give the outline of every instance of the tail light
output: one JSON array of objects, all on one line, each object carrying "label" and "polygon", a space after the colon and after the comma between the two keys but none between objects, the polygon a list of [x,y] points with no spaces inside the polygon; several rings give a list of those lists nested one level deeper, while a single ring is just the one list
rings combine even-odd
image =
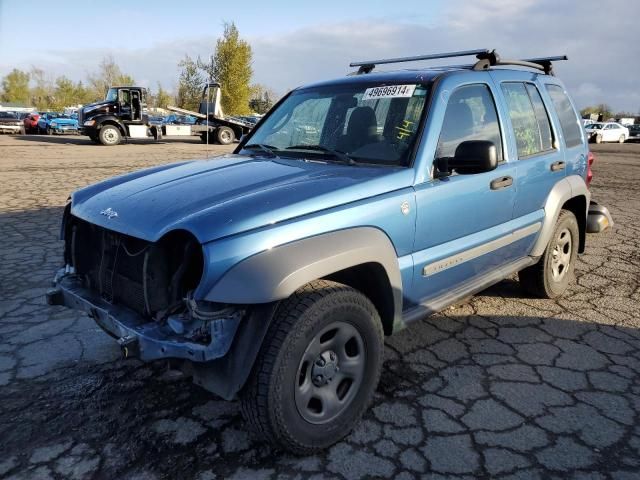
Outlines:
[{"label": "tail light", "polygon": [[587,161],[588,161],[586,182],[587,186],[589,186],[593,178],[592,164],[594,163],[595,157],[592,152],[588,152]]}]

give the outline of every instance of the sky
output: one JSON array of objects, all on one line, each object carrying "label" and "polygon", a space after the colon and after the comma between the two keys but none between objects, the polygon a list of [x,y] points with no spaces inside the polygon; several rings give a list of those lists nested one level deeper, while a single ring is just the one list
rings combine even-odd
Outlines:
[{"label": "sky", "polygon": [[207,57],[213,53],[216,39],[221,35],[224,22],[234,22],[253,50],[253,81],[264,84],[281,94],[302,84],[343,76],[351,70],[348,66],[350,61],[494,47],[504,59],[567,54],[570,61],[557,63],[556,74],[564,81],[579,107],[607,103],[616,111],[640,112],[640,45],[637,41],[637,20],[640,16],[640,1],[632,0],[621,3],[607,0],[456,0],[348,1],[324,0],[316,2],[247,0],[234,3],[216,1],[182,2],[165,0],[139,1],[111,0],[107,2],[71,0],[62,2],[0,0],[0,77],[15,68],[28,70],[34,66],[47,71],[51,79],[63,74],[75,80],[83,80],[94,71],[105,56],[112,55],[123,71],[133,76],[138,84],[156,89],[159,82],[165,89],[175,90],[179,73],[178,61],[186,55]]}]

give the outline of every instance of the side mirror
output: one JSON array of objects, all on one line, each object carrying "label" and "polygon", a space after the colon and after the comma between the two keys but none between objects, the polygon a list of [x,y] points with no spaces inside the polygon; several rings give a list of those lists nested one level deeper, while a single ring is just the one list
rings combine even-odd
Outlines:
[{"label": "side mirror", "polygon": [[454,157],[443,159],[438,159],[438,169],[441,171],[450,171],[454,170],[459,174],[471,174],[487,172],[491,171],[497,168],[498,163],[496,146],[493,142],[484,140],[471,140],[460,143],[456,149]]}]

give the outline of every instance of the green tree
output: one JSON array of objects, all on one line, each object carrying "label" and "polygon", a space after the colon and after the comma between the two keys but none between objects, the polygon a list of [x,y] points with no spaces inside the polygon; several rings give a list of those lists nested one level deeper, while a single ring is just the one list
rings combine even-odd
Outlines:
[{"label": "green tree", "polygon": [[158,81],[158,89],[154,99],[155,100],[154,105],[157,108],[165,108],[174,101],[167,91],[163,89],[161,84]]},{"label": "green tree", "polygon": [[13,102],[26,105],[30,103],[30,96],[29,83],[30,77],[29,73],[16,69],[14,69],[2,79],[2,94],[0,97],[3,102]]},{"label": "green tree", "polygon": [[255,84],[251,86],[251,90],[249,104],[250,108],[255,112],[259,114],[265,114],[273,105],[276,101],[278,97],[272,89],[261,84]]},{"label": "green tree", "polygon": [[52,105],[54,98],[54,88],[51,81],[47,80],[45,72],[41,69],[34,67],[32,67],[30,74],[30,83],[33,85],[30,91],[31,102],[38,110],[46,110],[54,108]]},{"label": "green tree", "polygon": [[95,97],[99,99],[104,98],[110,86],[130,86],[135,84],[135,81],[133,77],[127,74],[123,73],[119,66],[115,62],[114,58],[111,56],[105,56],[99,66],[99,69],[97,73],[89,76],[88,80]]},{"label": "green tree", "polygon": [[178,65],[181,69],[178,86],[177,99],[178,106],[185,109],[197,111],[199,104],[202,89],[204,85],[204,80],[196,62],[187,55]]},{"label": "green tree", "polygon": [[590,106],[583,108],[580,112],[581,116],[584,117],[593,114],[602,115],[602,120],[607,120],[613,117],[613,113],[612,109],[609,105],[605,104],[599,104],[594,106]]},{"label": "green tree", "polygon": [[55,84],[55,90],[54,90],[52,106],[55,110],[61,110],[65,107],[72,106],[78,103],[77,98],[77,88],[76,84],[65,76],[61,76],[56,79]]},{"label": "green tree", "polygon": [[224,32],[222,37],[217,40],[214,56],[209,63],[205,63],[199,58],[198,63],[200,68],[207,72],[210,78],[221,84],[221,102],[224,112],[233,115],[242,115],[250,113],[249,104],[251,91],[250,84],[252,73],[251,63],[252,59],[252,49],[248,42],[240,38],[238,29],[233,22],[224,24]]}]

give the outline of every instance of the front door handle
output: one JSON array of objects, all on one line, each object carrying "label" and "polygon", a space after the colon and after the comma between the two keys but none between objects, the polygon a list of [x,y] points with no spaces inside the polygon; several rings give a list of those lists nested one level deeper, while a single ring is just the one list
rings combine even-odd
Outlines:
[{"label": "front door handle", "polygon": [[550,167],[551,171],[557,171],[564,170],[565,168],[565,162],[563,161],[558,161],[553,163],[552,163]]},{"label": "front door handle", "polygon": [[493,190],[497,190],[509,187],[513,184],[513,178],[509,176],[504,176],[495,179],[490,182],[490,188]]}]

